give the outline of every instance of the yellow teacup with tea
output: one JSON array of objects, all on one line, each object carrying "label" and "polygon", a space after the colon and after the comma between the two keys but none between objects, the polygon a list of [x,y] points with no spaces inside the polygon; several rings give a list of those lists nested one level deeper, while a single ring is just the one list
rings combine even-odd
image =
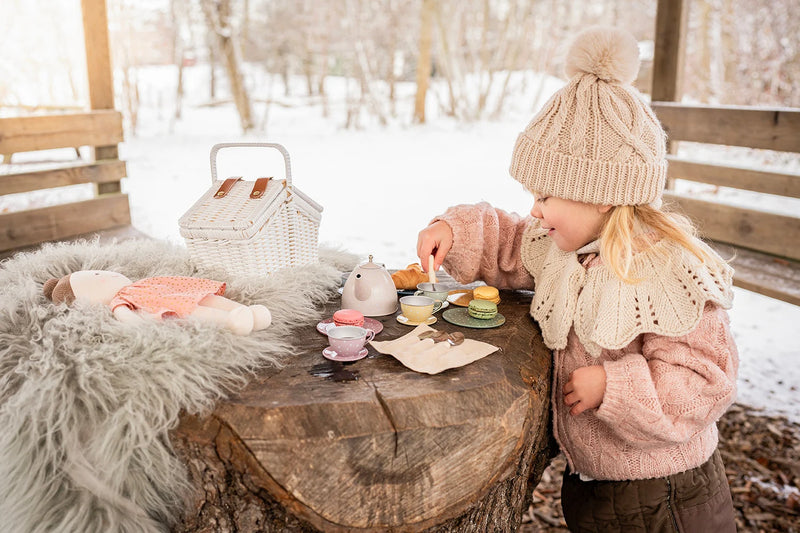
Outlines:
[{"label": "yellow teacup with tea", "polygon": [[407,296],[400,298],[400,303],[402,314],[411,322],[425,322],[434,312],[439,310],[442,306],[442,302],[426,296],[417,295],[415,296]]}]

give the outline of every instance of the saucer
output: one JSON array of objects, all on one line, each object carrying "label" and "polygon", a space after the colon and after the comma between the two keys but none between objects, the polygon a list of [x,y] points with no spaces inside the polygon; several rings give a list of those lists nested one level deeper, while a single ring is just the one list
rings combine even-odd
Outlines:
[{"label": "saucer", "polygon": [[[376,335],[382,331],[384,327],[382,323],[376,320],[365,316],[363,328],[371,330]],[[331,316],[330,318],[323,320],[317,324],[316,329],[321,333],[327,335],[327,330],[333,323],[333,319]]]},{"label": "saucer", "polygon": [[431,316],[423,322],[415,322],[411,321],[406,317],[402,313],[396,317],[396,320],[402,324],[412,326],[417,326],[421,324],[430,325],[436,322],[437,320],[436,316]]},{"label": "saucer", "polygon": [[470,300],[472,300],[472,289],[456,289],[458,290],[453,290],[448,293],[447,301],[454,304],[454,305],[466,307],[468,306]]},{"label": "saucer", "polygon": [[360,360],[368,355],[368,349],[365,347],[361,350],[354,356],[345,357],[340,355],[334,350],[329,346],[322,351],[323,356],[328,359],[334,361],[346,362]]},{"label": "saucer", "polygon": [[482,329],[497,327],[505,323],[505,317],[499,313],[493,319],[478,319],[473,317],[468,314],[468,309],[462,307],[449,310],[442,315],[445,321],[459,326]]}]

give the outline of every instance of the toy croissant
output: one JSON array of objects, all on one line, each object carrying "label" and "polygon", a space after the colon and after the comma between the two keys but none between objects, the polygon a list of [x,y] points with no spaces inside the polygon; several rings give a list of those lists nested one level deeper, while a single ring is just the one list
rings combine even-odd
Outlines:
[{"label": "toy croissant", "polygon": [[409,264],[406,269],[399,270],[392,274],[391,276],[397,289],[417,289],[417,284],[429,281],[429,275],[423,271],[419,264]]},{"label": "toy croissant", "polygon": [[223,326],[237,334],[245,335],[255,330],[265,329],[271,322],[271,312],[263,305],[244,305],[224,297],[226,283],[202,278],[180,276],[147,278],[134,282],[120,273],[100,270],[85,270],[71,273],[59,279],[51,278],[43,286],[44,295],[54,302],[70,304],[75,300],[103,304],[109,307],[116,318],[123,322],[137,322],[148,316],[158,318],[169,317],[193,317],[201,321]]}]

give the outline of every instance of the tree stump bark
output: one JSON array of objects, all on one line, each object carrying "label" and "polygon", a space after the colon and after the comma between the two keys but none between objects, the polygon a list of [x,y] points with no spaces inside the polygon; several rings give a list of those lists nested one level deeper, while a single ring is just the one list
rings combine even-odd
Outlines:
[{"label": "tree stump bark", "polygon": [[[259,377],[233,398],[221,402],[209,418],[184,417],[171,438],[176,451],[187,466],[194,489],[188,511],[175,531],[405,531],[416,532],[515,531],[553,450],[550,429],[551,356],[528,312],[531,293],[502,291],[499,310],[507,319],[503,326],[489,330],[467,330],[439,320],[431,327],[444,331],[462,331],[466,336],[496,345],[501,350],[464,367],[449,370],[437,375],[418,374],[370,347],[370,356],[345,368],[359,374],[356,381],[339,382],[312,375],[309,370],[324,360],[320,354],[328,340],[311,324],[297,330],[298,353],[289,356],[286,368]],[[378,339],[393,339],[411,331],[390,316],[378,318],[385,326]],[[325,308],[326,318],[340,307],[338,298]]]}]

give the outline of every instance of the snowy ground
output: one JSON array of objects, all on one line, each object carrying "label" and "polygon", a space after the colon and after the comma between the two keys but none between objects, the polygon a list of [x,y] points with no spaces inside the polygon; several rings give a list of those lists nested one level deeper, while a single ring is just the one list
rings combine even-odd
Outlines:
[{"label": "snowy ground", "polygon": [[[507,169],[516,135],[533,115],[533,101],[515,102],[516,118],[493,122],[458,123],[442,118],[424,126],[396,124],[383,128],[369,125],[359,130],[343,130],[343,105],[332,102],[330,118],[323,118],[320,106],[285,99],[289,107],[270,105],[266,130],[243,138],[233,106],[199,107],[190,98],[179,121],[171,120],[170,87],[153,82],[142,86],[138,135],[129,137],[121,146],[121,157],[127,161],[128,175],[123,187],[129,193],[134,226],[154,237],[180,242],[177,220],[211,184],[208,155],[214,142],[261,141],[282,143],[291,153],[294,185],[325,207],[319,239],[366,257],[369,253],[389,268],[402,268],[415,260],[416,236],[432,216],[454,204],[487,201],[506,210],[527,213],[532,197],[508,175]],[[735,306],[731,313],[733,331],[739,346],[741,359],[739,402],[800,422],[800,369],[800,341],[794,334],[800,321],[800,308],[736,288]],[[282,177],[282,164],[277,157],[251,151],[222,154],[219,162],[220,176],[243,175],[251,178],[263,175]],[[48,200],[11,197],[0,199],[0,210],[25,207],[24,203]],[[263,118],[267,108],[258,103],[255,113]]]}]

